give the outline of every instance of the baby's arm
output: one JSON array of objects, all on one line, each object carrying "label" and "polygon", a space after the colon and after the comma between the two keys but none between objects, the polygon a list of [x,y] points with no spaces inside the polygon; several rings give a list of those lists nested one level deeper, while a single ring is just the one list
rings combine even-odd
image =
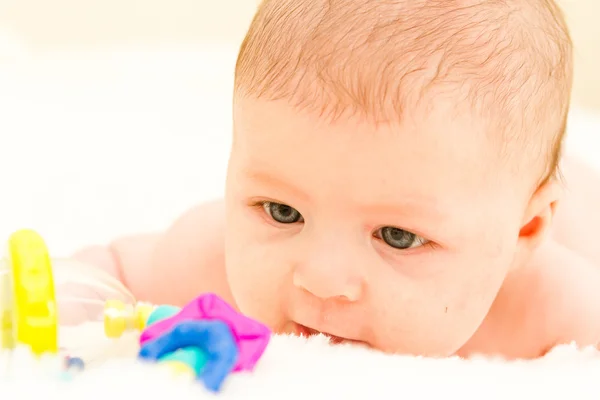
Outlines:
[{"label": "baby's arm", "polygon": [[148,301],[158,304],[166,304],[183,305],[202,292],[214,292],[233,304],[225,276],[224,263],[224,205],[222,201],[215,201],[194,207],[182,216],[164,233],[140,235],[121,238],[104,247],[99,246],[85,249],[75,254],[74,258],[104,269],[120,279],[132,292],[138,300]]}]

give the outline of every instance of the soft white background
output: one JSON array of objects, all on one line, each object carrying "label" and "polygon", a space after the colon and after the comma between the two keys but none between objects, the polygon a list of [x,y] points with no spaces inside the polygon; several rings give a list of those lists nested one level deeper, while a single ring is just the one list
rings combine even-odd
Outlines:
[{"label": "soft white background", "polygon": [[204,48],[192,51],[178,50],[131,53],[127,51],[76,55],[64,54],[30,64],[23,62],[0,70],[0,179],[0,238],[5,239],[12,230],[24,227],[33,228],[45,236],[55,255],[64,255],[80,245],[103,242],[118,234],[164,228],[180,213],[195,202],[222,195],[231,127],[231,73],[235,59],[235,49]]},{"label": "soft white background", "polygon": [[[193,203],[222,195],[231,127],[231,97],[232,75],[237,48],[254,10],[256,1],[226,1],[218,4],[179,0],[174,3],[115,1],[83,3],[61,0],[49,8],[32,0],[20,2],[0,0],[0,105],[0,242],[17,228],[34,228],[45,237],[54,255],[67,255],[80,246],[106,242],[117,235],[165,228],[178,215]],[[599,125],[591,111],[577,112],[572,121],[572,141],[574,149],[591,158],[600,150]],[[588,95],[574,96],[589,106]],[[598,76],[589,74],[589,81],[594,83]],[[598,44],[589,41],[588,51]]]}]

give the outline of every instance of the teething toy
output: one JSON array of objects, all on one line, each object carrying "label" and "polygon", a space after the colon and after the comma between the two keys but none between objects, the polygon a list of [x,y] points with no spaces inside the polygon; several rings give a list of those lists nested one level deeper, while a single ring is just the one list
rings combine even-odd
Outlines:
[{"label": "teething toy", "polygon": [[187,320],[179,323],[170,331],[153,340],[147,342],[140,350],[140,358],[145,360],[156,361],[162,364],[167,363],[170,367],[173,362],[185,364],[192,370],[197,378],[203,382],[206,388],[212,391],[218,391],[226,377],[232,372],[239,355],[239,349],[229,327],[225,322],[218,320]]},{"label": "teething toy", "polygon": [[[52,259],[42,237],[34,231],[24,229],[14,233],[9,237],[7,257],[0,260],[0,314],[2,321],[1,347],[5,349],[13,349],[17,346],[27,346],[38,356],[45,353],[54,354],[61,352],[71,353],[68,343],[59,343],[59,333],[61,327],[65,328],[90,322],[103,322],[106,298],[118,298],[121,304],[131,304],[132,308],[146,310],[150,307],[142,303],[138,305],[132,295],[117,279],[98,269],[67,259]],[[125,320],[123,316],[114,315],[116,310],[112,310],[114,319],[118,321]]]},{"label": "teething toy", "polygon": [[[155,305],[136,301],[129,291],[116,279],[101,271],[67,259],[51,259],[43,239],[33,230],[20,230],[11,235],[8,242],[8,257],[0,260],[0,286],[1,348],[14,349],[20,346],[28,346],[35,355],[66,353],[62,379],[72,379],[72,372],[82,372],[85,365],[84,359],[70,354],[69,346],[59,345],[59,328],[82,322],[102,322],[106,338],[117,339],[127,332],[139,332],[140,359],[154,361],[178,374],[187,374],[201,380],[209,390],[219,391],[224,380],[231,372],[252,370],[264,351],[270,339],[270,331],[266,326],[241,314],[214,293],[201,295],[182,308],[169,305]],[[84,311],[85,320],[78,320],[77,310]]]},{"label": "teething toy", "polygon": [[18,343],[28,345],[35,354],[39,355],[46,352],[55,353],[59,350],[57,337],[58,323],[57,310],[51,262],[44,242],[35,232],[23,230],[13,234],[8,241],[8,263],[1,266],[0,271],[2,281],[2,348],[12,348]]},{"label": "teething toy", "polygon": [[262,324],[238,313],[233,308],[217,295],[209,293],[199,296],[180,310],[173,308],[158,308],[149,316],[147,325],[140,337],[141,348],[140,353],[141,358],[171,365],[176,362],[177,368],[181,368],[181,363],[187,365],[209,390],[218,391],[225,377],[231,372],[246,370],[251,371],[263,353],[270,339],[270,330]]},{"label": "teething toy", "polygon": [[189,320],[219,320],[225,322],[231,330],[240,350],[239,358],[235,366],[234,371],[252,370],[257,361],[265,350],[270,338],[270,330],[264,325],[235,311],[231,306],[218,296],[214,294],[205,294],[198,297],[186,305],[176,314],[171,317],[161,320],[147,327],[140,336],[140,342],[142,346],[148,341],[159,336],[172,328],[179,322]]}]

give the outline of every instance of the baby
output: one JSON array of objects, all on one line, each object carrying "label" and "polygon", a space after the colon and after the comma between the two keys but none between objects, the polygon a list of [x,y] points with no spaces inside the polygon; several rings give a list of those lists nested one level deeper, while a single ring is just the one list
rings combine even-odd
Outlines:
[{"label": "baby", "polygon": [[118,239],[108,246],[85,249],[74,257],[112,271],[142,301],[183,304],[202,292],[215,292],[236,306],[240,311],[269,325],[275,332],[310,335],[321,331],[337,342],[357,342],[387,352],[432,356],[487,354],[515,358],[539,357],[557,344],[574,341],[583,346],[600,342],[600,255],[593,229],[600,224],[598,179],[582,165],[559,161],[569,104],[572,76],[571,42],[561,12],[551,0],[266,0],[261,4],[242,45],[236,67],[233,112],[234,129],[224,201],[200,205],[182,216],[167,232]]}]

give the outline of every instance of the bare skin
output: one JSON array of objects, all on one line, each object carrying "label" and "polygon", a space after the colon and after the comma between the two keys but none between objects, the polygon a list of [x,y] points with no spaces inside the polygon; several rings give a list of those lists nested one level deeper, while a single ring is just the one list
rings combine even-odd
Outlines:
[{"label": "bare skin", "polygon": [[[387,148],[400,148],[391,135],[374,144],[349,142],[343,135],[356,121],[333,127],[323,125],[310,116],[295,116],[280,105],[241,103],[235,115],[237,141],[230,164],[227,199],[199,205],[186,213],[165,233],[120,238],[107,247],[84,249],[74,257],[106,269],[123,281],[138,299],[160,303],[183,304],[202,292],[215,292],[247,314],[264,321],[279,333],[306,333],[306,328],[361,342],[384,351],[441,356],[455,354],[466,356],[478,353],[515,358],[539,357],[557,344],[575,341],[581,346],[594,345],[600,340],[600,323],[589,315],[600,315],[600,268],[600,251],[594,241],[594,228],[600,224],[600,184],[597,174],[585,166],[570,159],[563,164],[564,184],[541,188],[523,204],[505,201],[506,210],[496,207],[503,216],[485,222],[487,211],[461,227],[465,237],[456,240],[457,232],[434,231],[422,241],[441,242],[438,249],[414,245],[401,258],[378,239],[363,249],[361,236],[339,237],[345,232],[352,232],[353,222],[338,233],[330,233],[354,217],[332,214],[346,207],[344,201],[364,192],[398,203],[405,197],[402,187],[389,193],[390,183],[377,184],[375,177],[382,172]],[[422,156],[408,161],[415,186],[427,191],[448,183],[444,174],[453,159],[441,160],[453,151],[446,149],[432,156],[442,164],[433,170]],[[307,223],[284,229],[247,204],[251,198],[264,195],[266,200],[311,211],[302,214]],[[400,157],[404,161],[417,149],[428,149],[427,131],[451,130],[446,117],[431,115],[419,127],[420,137],[405,136],[401,145],[413,151]],[[267,160],[287,175],[259,188],[244,176],[255,159]],[[348,169],[356,162],[333,152],[342,145],[353,154],[352,146],[378,157],[365,161],[364,176]],[[306,132],[318,132],[305,149],[315,165],[314,176],[310,168],[294,169],[293,158],[304,151],[297,137]],[[504,253],[493,246],[504,238],[491,236],[511,219],[519,235]],[[306,193],[327,192],[329,181],[322,177],[325,166],[336,178],[336,191],[323,198],[306,197]],[[308,187],[304,193],[282,192],[276,186],[279,181]],[[460,148],[460,157],[480,157],[485,151],[475,143],[472,150]],[[491,192],[489,197],[474,201],[468,207],[493,207],[487,203],[500,194]],[[411,330],[396,334],[403,326],[394,324],[394,315],[401,315]],[[358,128],[356,137],[374,137],[369,126]],[[407,224],[419,229],[420,221],[413,217],[390,224]],[[361,270],[363,263],[354,263],[359,257],[373,257],[373,252],[378,258],[364,258],[373,270]],[[364,319],[369,321],[355,329],[343,321]],[[490,225],[491,235],[481,235],[478,223]],[[408,306],[423,310],[421,314],[403,315]],[[377,212],[383,223],[394,218],[385,211]],[[479,278],[480,265],[490,265],[490,272]],[[299,132],[282,133],[281,126],[295,126]],[[437,263],[459,271],[451,274],[436,267]],[[397,288],[403,288],[407,295],[396,301]],[[439,328],[449,332],[448,338],[438,339]],[[459,186],[463,181],[452,184],[457,192],[471,190]],[[289,265],[291,273],[281,272],[276,265]],[[469,131],[457,122],[456,134]],[[374,307],[381,307],[380,316],[371,317]],[[341,251],[334,248],[337,242],[347,240]],[[463,294],[465,286],[483,288]],[[377,218],[367,215],[356,226]],[[347,251],[357,238],[355,254]],[[331,164],[319,165],[320,155]],[[449,193],[448,188],[438,187],[439,193]],[[400,127],[399,131],[410,133],[410,127]],[[300,242],[301,232],[311,238]],[[428,297],[418,297],[428,290],[433,290]],[[474,183],[481,177],[466,175]],[[269,126],[261,126],[261,120],[269,120]],[[490,251],[478,253],[474,251],[488,247]],[[414,272],[413,264],[419,264],[420,272]],[[339,179],[347,172],[352,179]],[[436,137],[438,147],[446,142]],[[277,248],[288,248],[280,256]],[[261,148],[265,141],[274,147]],[[441,286],[427,287],[438,280]],[[336,192],[346,195],[335,200]],[[419,206],[425,197],[414,200]],[[306,253],[320,258],[304,258]],[[389,338],[405,336],[405,341]],[[307,225],[315,219],[319,225]]]},{"label": "bare skin", "polygon": [[460,354],[465,355],[474,353],[499,354],[509,358],[534,357],[542,355],[557,345],[575,342],[580,346],[596,346],[600,341],[600,325],[593,316],[600,312],[600,249],[594,242],[594,229],[600,221],[600,212],[596,206],[600,200],[600,173],[576,158],[570,157],[563,161],[561,169],[563,173],[563,190],[560,200],[557,204],[550,235],[536,252],[528,267],[520,269],[505,283],[488,316],[478,331],[461,350]]}]

